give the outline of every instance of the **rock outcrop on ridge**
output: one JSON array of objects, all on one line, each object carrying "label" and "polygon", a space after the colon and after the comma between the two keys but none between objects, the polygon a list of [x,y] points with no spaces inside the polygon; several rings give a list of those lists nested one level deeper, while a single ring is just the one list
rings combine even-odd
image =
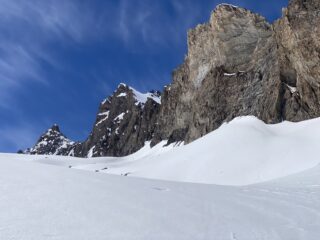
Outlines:
[{"label": "rock outcrop on ridge", "polygon": [[155,92],[143,94],[124,84],[120,84],[112,96],[106,99],[101,103],[94,127],[88,139],[83,143],[75,148],[75,155],[83,157],[108,156],[124,156],[132,153],[143,147],[145,142],[152,140],[160,107],[160,92]]},{"label": "rock outcrop on ridge", "polygon": [[[153,145],[162,140],[166,140],[170,143],[180,141],[188,143],[218,128],[222,124],[240,116],[253,115],[267,123],[277,123],[285,120],[292,121],[300,121],[320,116],[320,30],[318,26],[320,22],[320,0],[290,0],[289,7],[283,10],[283,16],[273,24],[269,24],[263,17],[246,9],[227,4],[221,4],[213,11],[209,22],[198,26],[188,32],[188,53],[183,64],[174,71],[172,83],[165,88],[161,96],[161,106],[157,94],[142,95],[135,90],[125,85],[120,85],[116,92],[112,96],[102,103],[92,133],[84,143],[79,143],[72,148],[72,154],[79,156],[123,156],[140,149],[146,141],[152,140]],[[143,101],[137,99],[142,96]]]},{"label": "rock outcrop on ridge", "polygon": [[70,140],[61,133],[58,125],[55,124],[45,132],[39,139],[33,148],[28,149],[24,152],[25,154],[40,155],[69,155],[71,151],[72,148],[74,147],[75,143]]}]

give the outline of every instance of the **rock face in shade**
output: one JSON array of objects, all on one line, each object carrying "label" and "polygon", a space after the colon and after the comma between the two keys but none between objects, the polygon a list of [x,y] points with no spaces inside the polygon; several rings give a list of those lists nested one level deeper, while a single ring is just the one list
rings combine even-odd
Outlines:
[{"label": "rock face in shade", "polygon": [[299,121],[320,116],[320,29],[318,26],[320,22],[320,1],[316,0],[292,0],[288,8],[283,10],[283,17],[274,24],[274,35],[278,45],[278,52],[280,75],[281,80],[284,84],[283,95],[282,114],[286,120]]},{"label": "rock face in shade", "polygon": [[113,95],[102,102],[92,131],[89,137],[82,145],[75,148],[75,155],[84,157],[107,156],[122,156],[130,154],[138,150],[143,147],[146,141],[150,141],[152,139],[160,107],[160,93],[156,92],[143,94],[124,84],[120,84],[118,88],[113,94]]},{"label": "rock face in shade", "polygon": [[82,157],[101,156],[123,156],[134,152],[140,149],[146,141],[152,140],[153,145],[162,140],[166,140],[170,143],[181,141],[188,143],[218,128],[222,124],[240,116],[253,115],[267,123],[277,123],[284,120],[293,121],[300,121],[320,116],[320,30],[318,26],[320,21],[320,0],[291,0],[287,9],[283,9],[283,17],[271,25],[261,16],[243,8],[225,4],[218,5],[212,14],[208,23],[200,25],[188,32],[188,53],[183,64],[174,71],[172,83],[165,88],[160,100],[159,93],[142,94],[124,84],[120,84],[115,93],[101,104],[96,121],[91,134],[85,142],[74,144],[66,151],[57,151],[57,145],[51,147],[47,146],[48,151],[38,151],[44,154],[56,153],[63,155],[69,154]]},{"label": "rock face in shade", "polygon": [[63,135],[60,131],[59,127],[55,124],[42,135],[34,147],[30,149],[28,149],[23,153],[35,155],[33,154],[42,155],[69,155],[69,154],[74,146],[76,144],[70,140]]}]

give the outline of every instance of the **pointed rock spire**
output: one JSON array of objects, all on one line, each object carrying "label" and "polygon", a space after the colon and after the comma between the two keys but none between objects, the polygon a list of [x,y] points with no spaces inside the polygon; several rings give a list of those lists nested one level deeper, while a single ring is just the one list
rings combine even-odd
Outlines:
[{"label": "pointed rock spire", "polygon": [[49,130],[51,129],[53,131],[60,132],[60,129],[58,125],[57,124],[53,124],[53,125]]}]

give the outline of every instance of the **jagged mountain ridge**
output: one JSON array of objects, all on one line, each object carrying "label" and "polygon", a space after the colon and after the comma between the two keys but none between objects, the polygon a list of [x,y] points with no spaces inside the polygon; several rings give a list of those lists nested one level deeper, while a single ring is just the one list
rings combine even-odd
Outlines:
[{"label": "jagged mountain ridge", "polygon": [[[143,147],[145,142],[152,140],[158,114],[159,113],[161,100],[160,92],[154,91],[144,94],[139,92],[133,88],[121,83],[112,95],[101,102],[91,134],[86,141],[74,143],[61,134],[58,126],[56,125],[41,136],[35,147],[24,152],[30,154],[67,155],[81,157],[116,156],[122,156],[130,154],[138,150]],[[51,139],[44,144],[43,139]]]},{"label": "jagged mountain ridge", "polygon": [[[283,17],[273,24],[269,24],[263,17],[246,9],[227,4],[221,4],[213,11],[209,22],[200,25],[188,32],[188,53],[183,64],[173,72],[173,82],[165,88],[161,98],[161,105],[156,101],[149,99],[142,108],[134,105],[132,96],[135,90],[129,90],[129,98],[124,101],[114,95],[110,98],[115,101],[106,102],[100,106],[96,124],[103,120],[107,111],[114,108],[114,114],[99,127],[95,126],[91,134],[86,142],[77,144],[72,150],[76,156],[121,156],[129,154],[141,148],[145,141],[152,140],[153,145],[163,140],[191,142],[218,128],[223,123],[229,121],[238,116],[253,115],[267,123],[277,123],[284,120],[295,121],[300,121],[320,116],[320,47],[320,29],[315,27],[319,21],[320,2],[315,0],[291,0],[287,9],[283,9]],[[112,122],[119,116],[126,118],[125,124],[116,124]],[[127,93],[120,90],[116,96]],[[142,126],[136,132],[135,126]]]}]

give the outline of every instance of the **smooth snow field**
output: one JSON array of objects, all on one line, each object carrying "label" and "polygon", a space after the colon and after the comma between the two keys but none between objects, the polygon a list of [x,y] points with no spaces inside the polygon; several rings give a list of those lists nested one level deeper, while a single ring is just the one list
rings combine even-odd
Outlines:
[{"label": "smooth snow field", "polygon": [[133,155],[122,158],[108,158],[80,159],[69,157],[45,156],[27,156],[12,154],[0,154],[0,240],[40,240],[44,239],[65,240],[152,239],[197,240],[246,240],[301,239],[320,240],[320,119],[296,123],[285,122],[277,125],[267,125],[252,117],[242,117],[224,125],[219,129],[188,145],[163,147],[164,142],[151,149],[147,146]]}]

